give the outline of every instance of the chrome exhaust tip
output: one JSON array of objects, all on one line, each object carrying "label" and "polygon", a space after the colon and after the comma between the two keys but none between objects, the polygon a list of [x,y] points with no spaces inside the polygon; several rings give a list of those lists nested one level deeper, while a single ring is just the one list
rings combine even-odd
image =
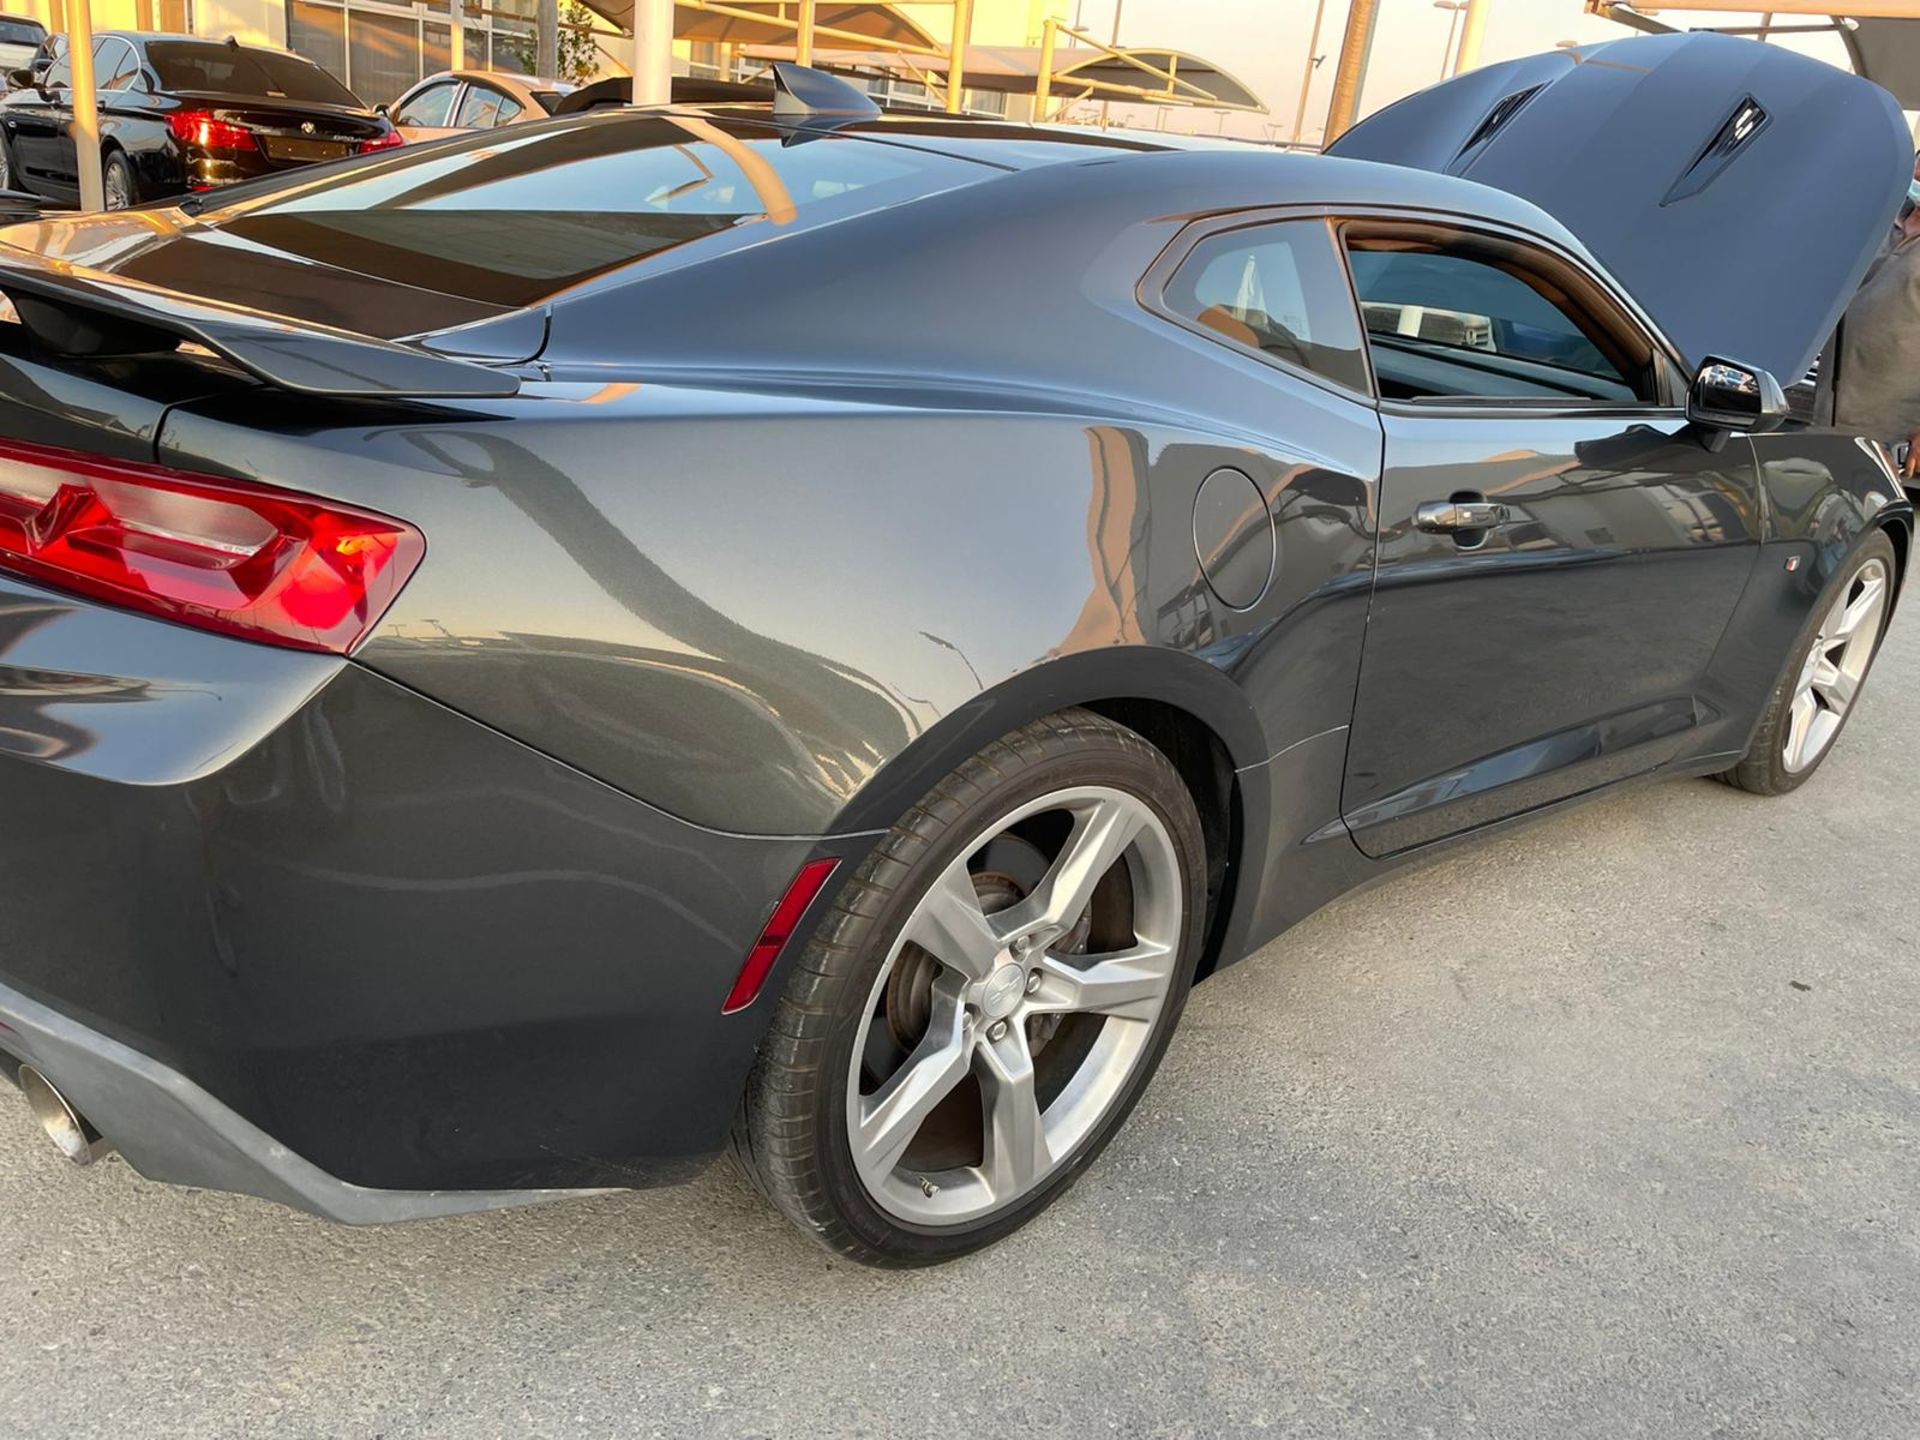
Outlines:
[{"label": "chrome exhaust tip", "polygon": [[27,1099],[34,1118],[58,1150],[77,1166],[89,1165],[111,1153],[114,1147],[99,1134],[48,1079],[31,1065],[22,1064],[18,1072],[18,1082]]}]

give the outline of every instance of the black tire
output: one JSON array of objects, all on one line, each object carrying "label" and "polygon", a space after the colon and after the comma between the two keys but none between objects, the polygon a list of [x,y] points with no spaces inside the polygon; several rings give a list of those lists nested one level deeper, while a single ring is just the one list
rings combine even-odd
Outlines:
[{"label": "black tire", "polygon": [[[1206,855],[1201,826],[1190,793],[1169,760],[1141,736],[1085,710],[1067,710],[1023,727],[970,758],[911,809],[840,888],[781,996],[733,1127],[731,1154],[752,1183],[805,1233],[832,1251],[869,1265],[900,1268],[937,1263],[981,1249],[1024,1225],[1067,1189],[1123,1123],[1156,1069],[1185,1003],[1204,935]],[[1153,811],[1171,840],[1179,869],[1182,935],[1166,1000],[1129,1078],[1078,1147],[1025,1197],[973,1222],[921,1227],[879,1207],[861,1179],[851,1155],[847,1108],[854,1042],[893,943],[933,883],[999,819],[1058,790],[1089,784],[1123,791]]]},{"label": "black tire", "polygon": [[[103,166],[103,188],[108,209],[126,208],[140,203],[141,195],[137,177],[129,159],[124,153],[116,150],[106,155]],[[117,194],[126,196],[124,205],[116,206],[113,199]]]},{"label": "black tire", "polygon": [[13,174],[10,148],[4,139],[0,139],[0,191],[12,191],[17,189],[17,182]]},{"label": "black tire", "polygon": [[[1785,755],[1792,700],[1821,631],[1822,623],[1837,599],[1851,591],[1863,570],[1875,562],[1885,569],[1890,585],[1898,582],[1898,565],[1892,544],[1884,532],[1876,529],[1866,536],[1820,596],[1768,705],[1748,751],[1736,766],[1714,777],[1752,794],[1777,797],[1797,789],[1818,772],[1857,707],[1857,699],[1840,718],[1840,728],[1814,758],[1799,771],[1788,769]],[[1873,652],[1861,681],[1863,688],[1879,649],[1893,607],[1888,603],[1873,640]]]}]

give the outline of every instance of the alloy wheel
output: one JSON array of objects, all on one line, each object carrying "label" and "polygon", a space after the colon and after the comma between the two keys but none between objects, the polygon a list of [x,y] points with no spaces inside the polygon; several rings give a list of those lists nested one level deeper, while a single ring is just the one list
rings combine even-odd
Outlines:
[{"label": "alloy wheel", "polygon": [[975,839],[918,901],[877,974],[856,1036],[847,1092],[847,1128],[856,1171],[872,1200],[897,1219],[929,1227],[966,1223],[1016,1204],[1071,1160],[1123,1093],[1144,1058],[1174,985],[1185,918],[1180,862],[1167,828],[1145,802],[1117,788],[1087,786],[1060,790],[1022,806]]},{"label": "alloy wheel", "polygon": [[108,165],[105,172],[103,183],[105,210],[114,211],[128,209],[133,203],[130,176],[122,165]]},{"label": "alloy wheel", "polygon": [[1788,773],[1798,774],[1814,764],[1833,743],[1856,699],[1879,642],[1891,589],[1889,569],[1876,557],[1862,566],[1825,616],[1803,668],[1790,706],[1782,760]]}]

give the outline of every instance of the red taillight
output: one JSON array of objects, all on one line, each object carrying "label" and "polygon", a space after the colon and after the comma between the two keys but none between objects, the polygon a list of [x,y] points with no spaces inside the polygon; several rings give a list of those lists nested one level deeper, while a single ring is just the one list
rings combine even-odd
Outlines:
[{"label": "red taillight", "polygon": [[361,154],[372,153],[383,149],[401,146],[405,143],[405,136],[396,128],[381,135],[362,140],[358,143],[357,152]]},{"label": "red taillight", "polygon": [[257,148],[257,135],[246,125],[217,118],[210,112],[197,109],[171,112],[167,118],[168,129],[179,142],[213,150],[244,150]]},{"label": "red taillight", "polygon": [[270,488],[22,442],[0,441],[0,568],[41,583],[201,628],[284,646],[346,654],[366,635],[399,592],[424,554],[425,540],[413,527],[388,517]]},{"label": "red taillight", "polygon": [[811,861],[801,868],[778,903],[755,945],[750,951],[722,1008],[722,1014],[730,1014],[746,1008],[755,1000],[775,961],[809,906],[837,865],[837,858],[828,857]]}]

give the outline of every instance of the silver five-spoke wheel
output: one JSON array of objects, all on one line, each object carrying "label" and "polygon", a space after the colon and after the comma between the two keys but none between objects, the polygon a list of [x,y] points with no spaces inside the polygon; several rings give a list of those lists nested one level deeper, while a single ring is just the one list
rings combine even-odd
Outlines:
[{"label": "silver five-spoke wheel", "polygon": [[1785,729],[1782,763],[1790,775],[1805,771],[1823,755],[1838,734],[1859,691],[1878,644],[1891,591],[1891,576],[1885,561],[1873,557],[1863,565],[1833,603],[1823,621],[1798,678]]},{"label": "silver five-spoke wheel", "polygon": [[1168,729],[1154,738],[1104,715],[1073,707],[1022,724],[977,749],[917,796],[849,874],[821,893],[828,906],[791,968],[744,1091],[732,1151],[756,1187],[822,1245],[867,1264],[925,1265],[976,1251],[1020,1229],[1065,1192],[1111,1139],[1144,1092],[1176,1027],[1202,956],[1210,867],[1207,827],[1227,824],[1226,799],[1194,739]]},{"label": "silver five-spoke wheel", "polygon": [[856,1170],[874,1202],[895,1217],[923,1225],[952,1225],[1002,1210],[1032,1192],[1091,1135],[1140,1063],[1172,988],[1185,917],[1180,864],[1167,829],[1146,803],[1116,788],[1087,786],[1060,790],[1020,807],[982,834],[938,877],[906,920],[872,987],[853,1050],[846,1119]]}]

